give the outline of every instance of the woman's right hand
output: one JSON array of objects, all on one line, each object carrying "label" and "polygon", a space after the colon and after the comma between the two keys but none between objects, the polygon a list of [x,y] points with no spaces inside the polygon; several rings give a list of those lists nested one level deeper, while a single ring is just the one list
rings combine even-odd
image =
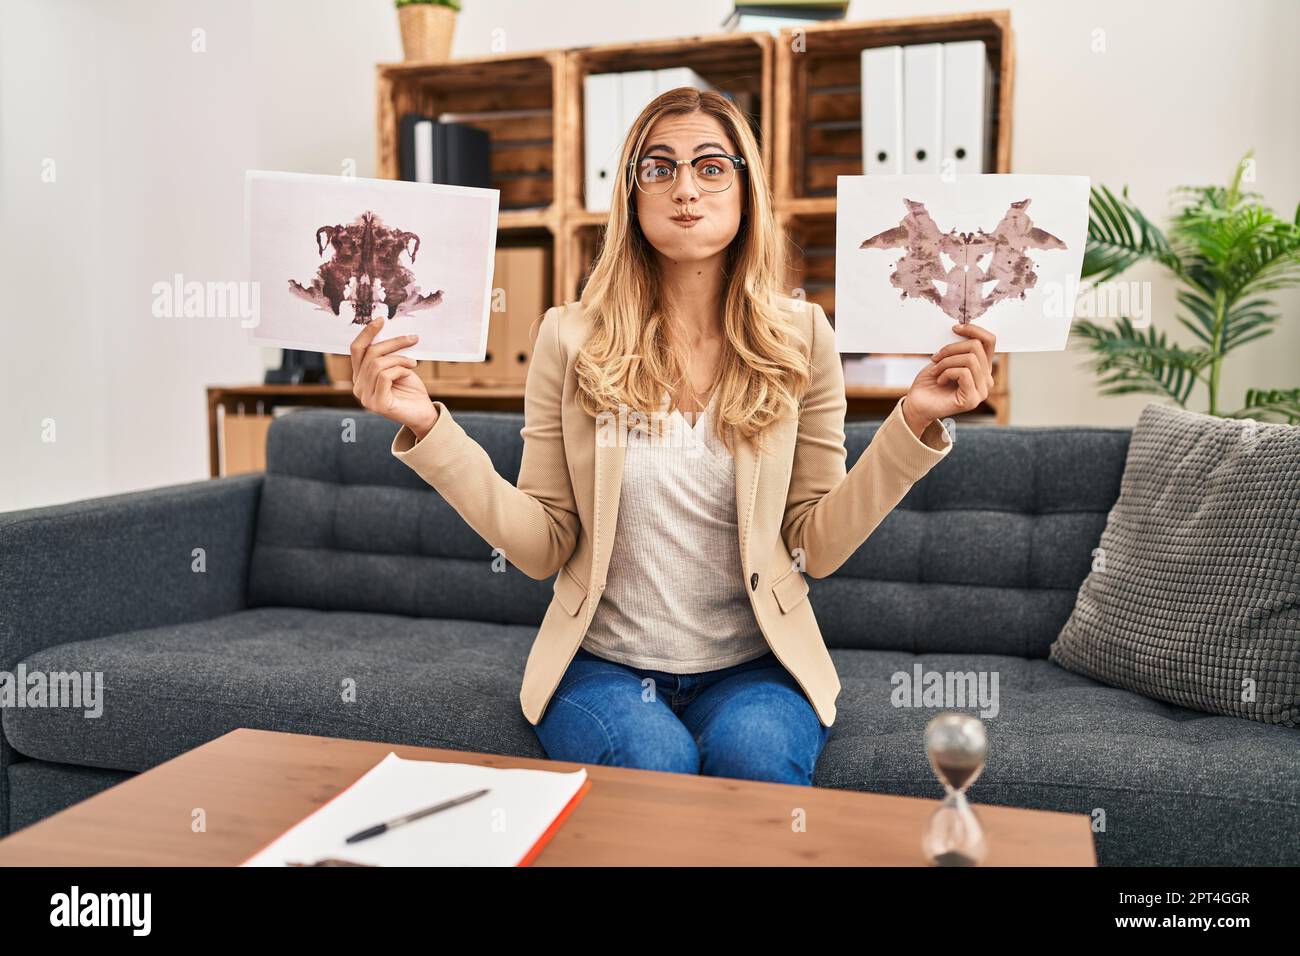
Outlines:
[{"label": "woman's right hand", "polygon": [[411,429],[418,440],[422,440],[432,428],[437,419],[437,410],[431,400],[424,382],[416,373],[416,360],[396,353],[401,349],[412,346],[419,340],[417,335],[396,336],[377,343],[372,342],[387,320],[381,316],[368,323],[355,338],[350,348],[354,394],[364,408]]}]

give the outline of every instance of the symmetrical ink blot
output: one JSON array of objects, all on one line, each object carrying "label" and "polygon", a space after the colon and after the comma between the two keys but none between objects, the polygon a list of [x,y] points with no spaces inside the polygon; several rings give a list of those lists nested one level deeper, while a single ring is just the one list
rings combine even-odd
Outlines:
[{"label": "symmetrical ink blot", "polygon": [[338,315],[343,302],[350,302],[354,310],[353,324],[369,324],[377,308],[385,308],[389,318],[434,306],[442,300],[443,290],[421,295],[413,273],[400,262],[403,252],[413,265],[420,243],[419,235],[386,226],[374,212],[367,211],[347,225],[322,226],[316,232],[317,252],[324,257],[327,245],[332,250],[330,259],[322,264],[309,288],[290,278],[290,292]]},{"label": "symmetrical ink blot", "polygon": [[[902,299],[910,296],[930,302],[962,324],[974,321],[998,301],[1013,297],[1023,298],[1037,280],[1033,261],[1026,253],[1026,249],[1066,250],[1064,241],[1033,225],[1026,212],[1030,199],[1013,202],[992,234],[980,229],[973,233],[941,232],[922,202],[903,199],[909,213],[897,225],[862,242],[859,249],[905,248],[906,254],[895,264],[890,283],[902,291]],[[987,256],[992,256],[986,269],[978,263]],[[940,255],[946,256],[954,264],[947,269]],[[986,292],[987,284],[997,283]]]}]

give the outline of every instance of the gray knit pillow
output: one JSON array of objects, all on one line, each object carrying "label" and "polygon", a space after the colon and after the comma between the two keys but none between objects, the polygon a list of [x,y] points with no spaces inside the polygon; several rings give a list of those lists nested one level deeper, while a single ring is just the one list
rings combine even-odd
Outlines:
[{"label": "gray knit pillow", "polygon": [[1118,499],[1110,512],[1093,569],[1081,586],[1072,615],[1051,648],[1050,659],[1068,670],[1178,706],[1291,727],[1300,723],[1300,427],[1223,419],[1153,403],[1146,405],[1132,434]]}]

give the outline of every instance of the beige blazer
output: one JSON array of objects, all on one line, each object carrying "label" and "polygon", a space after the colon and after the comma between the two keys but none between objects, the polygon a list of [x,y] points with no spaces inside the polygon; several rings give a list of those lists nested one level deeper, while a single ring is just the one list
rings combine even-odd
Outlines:
[{"label": "beige blazer", "polygon": [[[429,483],[483,539],[528,576],[541,580],[555,574],[554,593],[527,659],[520,696],[524,716],[536,725],[578,648],[605,589],[618,511],[625,442],[609,437],[618,431],[582,410],[576,400],[575,358],[589,331],[590,321],[579,302],[549,308],[539,326],[526,381],[522,461],[516,486],[496,472],[488,454],[463,430],[440,400],[436,424],[421,442],[404,425],[393,441],[391,452]],[[774,655],[797,681],[825,726],[833,724],[840,684],[810,604],[805,573],[820,578],[836,570],[865,540],[917,480],[952,450],[942,424],[932,422],[919,441],[904,422],[901,398],[852,469],[846,473],[844,379],[832,326],[820,306],[791,298],[782,300],[812,360],[811,381],[798,412],[772,423],[762,457],[749,441],[739,441],[735,456],[736,503],[743,581],[759,626]]]}]

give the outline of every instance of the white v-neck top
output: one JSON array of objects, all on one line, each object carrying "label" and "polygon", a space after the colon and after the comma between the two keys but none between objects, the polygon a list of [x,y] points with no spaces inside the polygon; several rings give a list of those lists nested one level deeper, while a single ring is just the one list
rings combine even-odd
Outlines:
[{"label": "white v-neck top", "polygon": [[769,651],[744,588],[736,513],[734,460],[713,430],[717,389],[693,424],[677,409],[667,417],[664,437],[628,433],[616,526],[604,592],[581,646],[592,654],[634,667],[673,673],[695,673],[724,668],[759,657]]}]

